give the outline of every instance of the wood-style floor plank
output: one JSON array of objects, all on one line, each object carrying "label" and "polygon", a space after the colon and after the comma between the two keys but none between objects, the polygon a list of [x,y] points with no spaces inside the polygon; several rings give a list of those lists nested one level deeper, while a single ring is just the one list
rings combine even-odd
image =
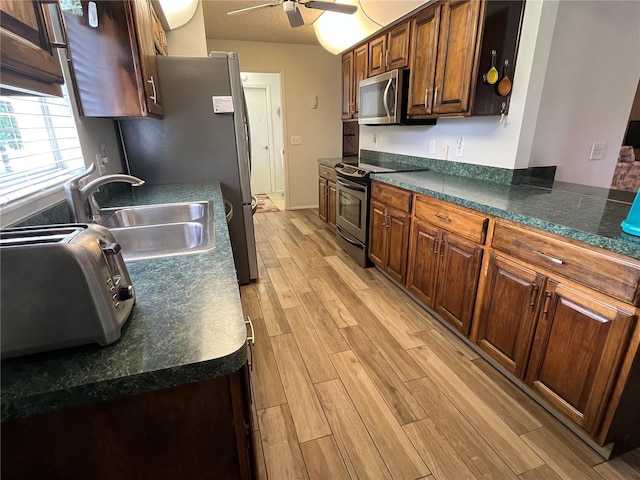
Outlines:
[{"label": "wood-style floor plank", "polygon": [[255,339],[255,343],[252,350],[253,360],[253,364],[252,383],[254,395],[254,401],[257,409],[262,409],[278,405],[285,404],[287,401],[274,355],[270,339],[263,319],[259,317],[253,317],[252,322],[254,327]]},{"label": "wood-style floor plank", "polygon": [[426,411],[429,416],[452,445],[469,468],[477,478],[484,478],[494,480],[513,480],[517,477],[495,450],[491,447],[472,425],[453,404],[430,378],[426,377],[406,383],[410,390]]},{"label": "wood-style floor plank", "polygon": [[302,453],[306,465],[310,480],[351,480],[347,471],[333,436],[329,436],[301,444]]},{"label": "wood-style floor plank", "polygon": [[556,437],[543,427],[539,429],[520,436],[544,461],[548,465],[563,479],[568,480],[578,479],[589,480],[604,480],[598,473],[587,465],[569,448]]},{"label": "wood-style floor plank", "polygon": [[[451,344],[436,330],[429,330],[418,334],[425,342],[425,346],[438,355],[460,378],[485,404],[490,405],[493,411],[518,435],[542,427],[541,423],[509,395],[499,388],[467,358],[451,348]],[[469,349],[465,344],[464,349]]]},{"label": "wood-style floor plank", "polygon": [[310,377],[312,383],[318,383],[338,378],[337,373],[322,344],[305,311],[302,307],[296,307],[284,310],[287,319]]},{"label": "wood-style floor plank", "polygon": [[297,218],[295,218],[291,220],[291,221],[295,226],[301,234],[306,235],[313,233],[313,231],[303,219]]},{"label": "wood-style floor plank", "polygon": [[300,306],[299,300],[282,267],[267,268],[274,290],[282,308],[285,309]]},{"label": "wood-style floor plank", "polygon": [[311,278],[309,281],[315,293],[323,304],[325,308],[338,327],[340,328],[357,325],[356,321],[353,317],[351,313],[343,303],[328,283],[322,278]]},{"label": "wood-style floor plank", "polygon": [[525,472],[517,477],[521,480],[563,480],[552,468],[545,464],[542,466],[528,472]]},{"label": "wood-style floor plank", "polygon": [[[335,294],[346,307],[352,307],[362,304],[358,297],[345,281],[336,274],[334,269],[330,267],[326,267],[319,271],[320,275],[331,288]],[[325,257],[326,261],[329,257]]]},{"label": "wood-style floor plank", "polygon": [[342,329],[343,334],[351,346],[359,361],[385,400],[398,422],[402,425],[426,418],[426,412],[415,399],[381,353],[369,339],[359,326]]},{"label": "wood-style floor plank", "polygon": [[347,469],[352,479],[388,480],[392,478],[390,473],[365,426],[362,421],[343,385],[339,380],[336,380],[315,385],[321,403],[334,435],[339,450],[345,463]]},{"label": "wood-style floor plank", "polygon": [[[253,434],[255,455],[256,470],[257,480],[267,480],[268,477],[267,472],[261,435],[259,430],[256,429]],[[256,416],[256,424],[257,422],[257,414]]]},{"label": "wood-style floor plank", "polygon": [[611,480],[624,480],[632,478],[640,479],[640,472],[637,471],[622,459],[618,457],[593,467],[595,471],[601,475],[604,479]]},{"label": "wood-style floor plank", "polygon": [[421,456],[436,479],[476,480],[476,478],[446,438],[431,419],[425,419],[418,422],[408,424],[403,427],[405,431]]},{"label": "wood-style floor plank", "polygon": [[256,290],[260,303],[262,313],[269,335],[272,336],[280,335],[291,331],[287,322],[282,308],[274,288],[273,284],[269,283],[265,284],[261,283],[256,285]]},{"label": "wood-style floor plank", "polygon": [[316,331],[324,347],[325,351],[329,354],[345,351],[350,349],[349,345],[345,340],[337,326],[321,302],[313,292],[299,294],[300,300],[309,318],[310,323]]},{"label": "wood-style floor plank", "polygon": [[362,290],[370,287],[364,282],[337,256],[330,256],[325,258],[326,260],[340,278],[353,290]]},{"label": "wood-style floor plank", "polygon": [[331,355],[331,359],[346,389],[363,421],[394,479],[413,480],[431,473],[398,423],[375,386],[352,352],[343,352]]},{"label": "wood-style floor plank", "polygon": [[289,410],[285,404],[258,411],[258,419],[268,477],[274,479],[298,480],[309,479]]},{"label": "wood-style floor plank", "polygon": [[292,257],[282,258],[281,257],[280,262],[286,276],[294,291],[298,294],[306,292],[311,292],[312,288],[307,280],[306,276],[302,272],[298,265]]},{"label": "wood-style floor plank", "polygon": [[288,249],[283,243],[279,236],[275,235],[273,236],[268,236],[268,241],[277,259],[279,260],[283,258],[287,258],[292,257]]},{"label": "wood-style floor plank", "polygon": [[256,243],[257,250],[258,250],[266,267],[269,268],[279,267],[280,263],[270,243],[268,242],[260,242]]},{"label": "wood-style floor plank", "polygon": [[349,310],[355,320],[354,323],[361,326],[363,330],[376,346],[387,360],[398,376],[404,381],[425,377],[425,373],[420,367],[410,354],[406,351],[388,331],[371,311],[364,306],[350,308]]},{"label": "wood-style floor plank", "polygon": [[483,437],[498,453],[516,474],[520,474],[542,465],[544,463],[538,455],[522,441],[522,439],[505,424],[500,417],[471,390],[458,375],[456,371],[452,369],[432,351],[424,346],[410,352],[430,377],[446,395],[449,399]]},{"label": "wood-style floor plank", "polygon": [[292,334],[286,334],[271,338],[275,357],[297,435],[300,443],[323,437],[332,433],[328,425],[295,340]]}]

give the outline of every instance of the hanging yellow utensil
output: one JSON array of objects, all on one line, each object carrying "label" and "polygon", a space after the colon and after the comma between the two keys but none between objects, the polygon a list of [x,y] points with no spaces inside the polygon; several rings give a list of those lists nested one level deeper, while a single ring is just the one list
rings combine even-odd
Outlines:
[{"label": "hanging yellow utensil", "polygon": [[496,57],[497,53],[496,50],[492,50],[491,55],[492,55],[491,64],[491,68],[487,72],[484,77],[485,82],[491,85],[495,84],[498,80],[499,74],[495,67]]},{"label": "hanging yellow utensil", "polygon": [[497,91],[500,96],[505,96],[509,94],[511,90],[512,86],[512,82],[508,76],[508,67],[509,61],[505,59],[503,69],[503,76],[499,83],[498,82]]}]

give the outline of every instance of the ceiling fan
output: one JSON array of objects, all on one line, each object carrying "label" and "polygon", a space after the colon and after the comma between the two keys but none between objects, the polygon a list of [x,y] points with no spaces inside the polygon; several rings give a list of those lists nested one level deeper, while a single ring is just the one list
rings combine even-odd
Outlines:
[{"label": "ceiling fan", "polygon": [[325,1],[311,0],[304,2],[297,0],[280,0],[279,2],[257,5],[233,11],[227,13],[227,15],[235,15],[244,13],[249,11],[267,8],[276,7],[282,5],[284,12],[286,13],[291,27],[299,27],[305,24],[299,9],[298,4],[308,8],[347,14],[352,14],[356,12],[358,8],[354,5],[340,4]]}]

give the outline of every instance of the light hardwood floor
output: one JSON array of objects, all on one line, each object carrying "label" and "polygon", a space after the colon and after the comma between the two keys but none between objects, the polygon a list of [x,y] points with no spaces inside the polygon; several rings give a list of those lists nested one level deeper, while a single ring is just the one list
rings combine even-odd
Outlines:
[{"label": "light hardwood floor", "polygon": [[333,232],[317,218],[317,209],[256,214],[255,219],[260,279],[257,283],[241,287],[242,306],[256,328],[252,375],[255,438],[260,480],[311,479],[406,479],[459,480],[466,479],[576,480],[587,479],[640,479],[640,449],[607,462],[546,411],[530,399],[374,268],[362,269],[335,245]]}]

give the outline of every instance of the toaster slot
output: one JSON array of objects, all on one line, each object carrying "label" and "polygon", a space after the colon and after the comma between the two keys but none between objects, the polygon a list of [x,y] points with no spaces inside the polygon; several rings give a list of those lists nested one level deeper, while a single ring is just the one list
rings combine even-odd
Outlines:
[{"label": "toaster slot", "polygon": [[23,246],[53,243],[68,243],[80,232],[87,228],[83,225],[65,226],[55,225],[57,226],[51,226],[17,227],[0,230],[0,246]]}]

